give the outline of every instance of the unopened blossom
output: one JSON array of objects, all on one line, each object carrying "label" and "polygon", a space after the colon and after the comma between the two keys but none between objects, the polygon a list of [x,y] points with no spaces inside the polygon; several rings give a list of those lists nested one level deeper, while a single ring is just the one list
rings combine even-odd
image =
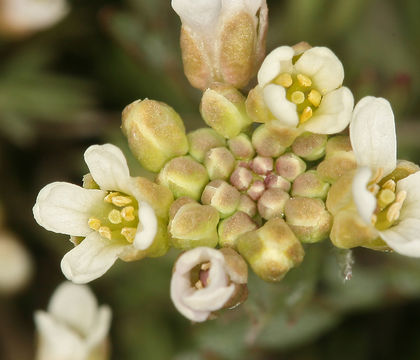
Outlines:
[{"label": "unopened blossom", "polygon": [[[260,122],[267,122],[275,119],[282,125],[319,134],[331,134],[340,132],[346,128],[350,121],[354,102],[352,94],[348,88],[343,86],[344,72],[342,64],[333,52],[325,47],[299,47],[281,46],[270,53],[265,59],[258,73],[258,87],[250,94],[250,98],[259,94],[271,114],[268,119],[261,119]],[[254,104],[251,108],[262,105],[254,99]]]},{"label": "unopened blossom", "polygon": [[107,338],[111,321],[111,310],[107,305],[98,306],[96,298],[87,286],[73,284],[69,282],[63,282],[55,291],[50,300],[47,311],[37,310],[34,315],[38,338],[36,360],[105,360],[109,358],[109,352]]},{"label": "unopened blossom", "polygon": [[181,45],[184,71],[192,86],[204,90],[212,83],[216,81],[228,84],[238,88],[244,88],[255,74],[265,54],[265,40],[267,25],[267,6],[265,0],[172,0],[172,7],[182,20],[181,37]]},{"label": "unopened blossom", "polygon": [[51,27],[62,19],[69,12],[69,7],[66,0],[0,0],[0,32],[12,36],[20,36],[28,34]]},{"label": "unopened blossom", "polygon": [[163,255],[167,249],[167,235],[165,231],[167,212],[173,199],[168,189],[143,178],[135,178],[130,176],[126,160],[120,149],[110,144],[92,146],[87,149],[84,156],[94,182],[98,185],[98,189],[88,189],[64,182],[55,182],[44,187],[40,192],[33,210],[36,221],[47,230],[81,238],[81,242],[75,239],[76,246],[62,258],[61,269],[66,277],[76,283],[86,283],[103,275],[113,264],[118,257],[124,260],[134,260],[148,255],[153,256]]},{"label": "unopened blossom", "polygon": [[197,247],[182,254],[177,260],[175,264],[171,281],[171,298],[175,306],[180,313],[189,319],[195,322],[202,322],[208,319],[212,313],[225,308],[231,308],[246,300],[247,294],[247,265],[240,255],[230,248],[225,248],[218,250],[206,247]]},{"label": "unopened blossom", "polygon": [[[346,214],[351,211],[352,203],[359,217],[353,217],[355,223],[353,228],[360,228],[360,241],[357,240],[357,232],[351,246],[359,245],[376,248],[384,248],[388,247],[399,253],[407,256],[420,257],[420,241],[418,237],[420,229],[420,174],[419,169],[416,165],[406,162],[397,162],[394,116],[389,102],[384,99],[369,96],[364,98],[356,105],[350,128],[350,138],[358,166],[353,177],[345,176],[334,185],[327,204],[335,216],[331,237],[336,244],[348,247],[339,228],[347,228],[346,224],[351,218]],[[351,196],[346,195],[345,188],[351,186]],[[340,190],[344,193],[341,198],[336,195]]]}]

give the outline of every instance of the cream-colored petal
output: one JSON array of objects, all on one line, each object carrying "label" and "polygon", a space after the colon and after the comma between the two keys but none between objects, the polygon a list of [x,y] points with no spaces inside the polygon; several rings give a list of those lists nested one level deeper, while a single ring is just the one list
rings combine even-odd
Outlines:
[{"label": "cream-colored petal", "polygon": [[99,308],[95,321],[87,337],[86,342],[87,346],[92,349],[99,345],[105,340],[108,335],[111,324],[112,316],[112,312],[109,306],[104,305]]},{"label": "cream-colored petal", "polygon": [[121,191],[127,193],[130,191],[130,174],[125,156],[119,148],[111,144],[106,144],[102,145],[96,145],[90,146],[85,152],[84,157],[87,165],[93,178],[102,190],[113,191]]},{"label": "cream-colored petal", "polygon": [[275,49],[269,54],[267,55],[262,64],[258,73],[258,82],[260,86],[264,86],[270,82],[280,74],[285,72],[290,73],[293,69],[292,60],[295,53],[292,47],[286,46],[282,46]]},{"label": "cream-colored petal", "polygon": [[301,126],[306,130],[318,134],[333,134],[341,132],[347,127],[351,120],[354,103],[354,99],[350,90],[345,86],[327,93],[323,98],[319,108],[315,111],[314,116]]},{"label": "cream-colored petal", "polygon": [[48,312],[57,320],[75,330],[84,337],[87,337],[95,322],[97,317],[98,305],[95,297],[89,288],[84,285],[77,285],[70,282],[64,282],[56,289],[49,303]]},{"label": "cream-colored petal", "polygon": [[207,32],[209,35],[209,27],[213,26],[217,23],[222,5],[222,0],[172,0],[171,6],[181,19],[182,23],[192,28],[196,31],[204,32],[207,28]]},{"label": "cream-colored petal", "polygon": [[313,47],[302,54],[295,64],[295,71],[311,77],[315,87],[324,95],[342,85],[344,77],[344,69],[342,63],[332,51],[325,47]]},{"label": "cream-colored petal", "polygon": [[375,172],[378,168],[383,168],[385,176],[395,169],[396,165],[396,147],[397,149],[396,139],[394,117],[390,103],[386,99],[369,96],[363,98],[356,104],[350,125],[350,138],[352,146],[357,162],[358,166],[368,166]]},{"label": "cream-colored petal", "polygon": [[135,248],[141,250],[145,250],[152,244],[157,232],[158,223],[156,215],[152,207],[148,203],[144,201],[140,201],[139,206],[138,215],[141,226],[139,226],[133,244]]},{"label": "cream-colored petal", "polygon": [[110,268],[127,245],[115,241],[102,238],[100,236],[97,232],[92,232],[89,236],[84,239],[81,243],[67,253],[63,258],[61,262],[61,268],[63,273],[67,279],[79,284],[87,283],[100,277]]},{"label": "cream-colored petal", "polygon": [[395,251],[403,255],[413,257],[420,257],[420,219],[409,218],[402,220],[396,225],[386,230],[380,232],[380,236],[387,244],[391,248]]},{"label": "cream-colored petal", "polygon": [[354,177],[352,187],[353,199],[355,203],[357,209],[360,216],[367,224],[371,224],[371,219],[374,212],[376,208],[376,199],[374,195],[366,188],[370,180],[372,175],[372,171],[367,167],[360,167],[357,171]]},{"label": "cream-colored petal", "polygon": [[397,193],[401,191],[406,191],[407,195],[400,212],[400,219],[406,219],[411,218],[420,219],[420,172],[417,172],[397,182],[397,187],[396,189]]},{"label": "cream-colored petal", "polygon": [[33,212],[35,219],[39,225],[50,231],[76,236],[86,236],[92,231],[88,225],[88,220],[91,215],[90,211],[96,204],[101,204],[106,193],[101,190],[89,189],[84,189],[78,186],[64,182],[54,182],[44,187],[39,193],[35,204],[33,208]]},{"label": "cream-colored petal", "polygon": [[296,127],[299,122],[298,113],[297,115],[296,105],[286,99],[286,92],[283,86],[272,84],[268,84],[263,90],[263,94],[264,100],[267,106],[273,115],[284,125],[290,127]]}]

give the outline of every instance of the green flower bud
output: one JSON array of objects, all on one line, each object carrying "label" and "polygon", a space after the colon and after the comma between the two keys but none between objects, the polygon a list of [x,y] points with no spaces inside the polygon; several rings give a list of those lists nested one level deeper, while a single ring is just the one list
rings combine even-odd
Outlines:
[{"label": "green flower bud", "polygon": [[255,154],[255,152],[250,139],[246,134],[242,133],[237,136],[233,138],[228,140],[228,145],[231,152],[232,152],[236,159],[243,160],[249,160],[253,158]]},{"label": "green flower bud", "polygon": [[188,143],[183,122],[179,116],[171,107],[164,103],[146,99],[142,101],[138,100],[132,103],[125,108],[122,114],[122,131],[127,138],[130,149],[138,160],[146,169],[156,172],[160,170],[169,159],[186,154],[188,150]]},{"label": "green flower bud", "polygon": [[263,88],[258,85],[249,92],[245,103],[247,112],[249,116],[254,122],[261,123],[265,123],[269,122],[275,118],[270,111],[266,105],[263,96]]},{"label": "green flower bud", "polygon": [[315,243],[328,238],[332,223],[332,216],[325,208],[323,201],[319,199],[314,199],[302,197],[290,198],[285,205],[285,215],[287,223],[299,240],[305,243]]},{"label": "green flower bud", "polygon": [[319,159],[324,156],[327,142],[327,135],[317,134],[306,132],[296,138],[296,139],[292,145],[292,149],[295,154],[299,156],[308,161],[313,161]]},{"label": "green flower bud", "polygon": [[168,230],[171,236],[172,244],[174,247],[182,249],[187,249],[200,246],[215,247],[218,242],[217,226],[219,221],[219,215],[216,209],[211,206],[191,202],[185,204],[178,208],[173,218],[169,223]]},{"label": "green flower bud", "polygon": [[224,84],[216,83],[204,92],[200,106],[200,111],[203,118],[206,123],[220,134],[226,138],[232,138],[238,135],[243,130],[248,127],[253,122],[246,113],[245,108],[245,97],[235,88]]},{"label": "green flower bud", "polygon": [[353,202],[352,187],[355,171],[349,171],[341,176],[335,183],[331,186],[327,196],[326,205],[328,210],[331,214],[336,215],[342,208],[346,207]]},{"label": "green flower bud", "polygon": [[180,197],[172,203],[172,204],[169,211],[169,219],[172,220],[175,216],[179,209],[184,205],[190,203],[198,203],[197,201],[189,197]]},{"label": "green flower bud", "polygon": [[291,192],[292,196],[299,196],[311,198],[315,198],[326,199],[330,185],[326,182],[324,182],[315,170],[310,170],[296,177],[293,183]]},{"label": "green flower bud", "polygon": [[335,155],[336,153],[344,151],[345,152],[351,152],[352,148],[349,136],[342,135],[338,135],[332,137],[328,139],[326,147],[326,157],[330,157]]},{"label": "green flower bud", "polygon": [[289,181],[293,181],[301,174],[305,172],[306,168],[306,164],[301,158],[296,155],[292,153],[286,153],[278,158],[275,163],[275,169],[277,173],[285,179]]},{"label": "green flower bud", "polygon": [[237,239],[237,248],[239,252],[248,262],[256,274],[265,281],[280,281],[290,269],[297,266],[302,262],[304,255],[304,250],[301,244],[284,220],[279,218],[275,218],[266,222],[262,227],[257,230],[246,233]]},{"label": "green flower bud", "polygon": [[204,160],[204,164],[208,172],[209,176],[211,180],[216,179],[220,179],[227,180],[233,171],[235,166],[235,159],[231,152],[227,148],[223,147],[219,147],[209,150],[207,153]]},{"label": "green flower bud", "polygon": [[258,202],[258,211],[262,218],[269,220],[275,217],[283,217],[285,205],[289,198],[289,194],[279,188],[272,188],[265,191],[259,199]]},{"label": "green flower bud", "polygon": [[206,186],[202,194],[201,201],[204,204],[213,206],[219,212],[221,217],[224,218],[232,214],[237,208],[239,204],[240,198],[240,194],[238,190],[234,187],[230,185],[226,182],[222,180],[213,180]]},{"label": "green flower bud", "polygon": [[241,194],[240,200],[238,205],[237,210],[245,213],[252,218],[256,215],[257,211],[257,206],[255,202],[247,195],[245,194]]},{"label": "green flower bud", "polygon": [[169,188],[176,198],[187,196],[197,200],[200,199],[202,191],[209,180],[206,168],[189,156],[184,156],[173,159],[167,163],[158,175],[157,182]]},{"label": "green flower bud", "polygon": [[218,229],[219,239],[219,247],[229,247],[236,248],[236,241],[238,237],[247,232],[252,231],[257,229],[257,226],[250,216],[245,213],[241,211],[236,212],[236,213],[220,222]]},{"label": "green flower bud", "polygon": [[209,150],[213,148],[225,146],[226,141],[224,137],[219,134],[214,130],[210,128],[201,128],[187,134],[189,145],[189,154],[193,157],[199,162],[203,162],[206,154]]}]

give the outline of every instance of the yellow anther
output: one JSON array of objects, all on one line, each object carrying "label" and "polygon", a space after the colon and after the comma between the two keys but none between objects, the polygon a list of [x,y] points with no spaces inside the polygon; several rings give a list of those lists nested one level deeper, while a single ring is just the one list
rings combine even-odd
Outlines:
[{"label": "yellow anther", "polygon": [[300,122],[301,124],[306,122],[307,121],[312,117],[313,113],[312,108],[308,106],[303,111],[300,117]]},{"label": "yellow anther", "polygon": [[112,203],[112,199],[116,196],[117,196],[121,195],[117,192],[113,192],[109,193],[106,197],[105,195],[104,201],[109,202],[107,203]]},{"label": "yellow anther", "polygon": [[116,196],[112,197],[112,204],[119,207],[123,207],[130,204],[132,201],[133,200],[129,197],[125,196],[118,195],[120,196]]},{"label": "yellow anther", "polygon": [[129,206],[125,207],[121,210],[121,214],[124,220],[127,221],[132,221],[135,219],[134,208],[133,206]]},{"label": "yellow anther", "polygon": [[99,234],[103,237],[109,240],[111,240],[112,236],[111,235],[111,231],[109,227],[105,226],[101,226],[98,230]]},{"label": "yellow anther", "polygon": [[202,280],[198,280],[194,285],[196,289],[203,289],[204,287],[201,281]]},{"label": "yellow anther", "polygon": [[394,192],[388,189],[383,189],[379,191],[377,199],[378,199],[378,204],[381,209],[383,209],[394,201],[396,197]]},{"label": "yellow anther", "polygon": [[369,185],[378,183],[383,176],[384,171],[382,167],[381,167],[377,169],[374,175],[368,184]]},{"label": "yellow anther", "polygon": [[380,190],[380,186],[377,184],[371,184],[367,186],[368,191],[369,191],[374,195],[376,195],[379,191]]},{"label": "yellow anther", "polygon": [[101,226],[101,223],[99,219],[93,217],[88,219],[88,226],[92,229],[96,231],[98,231]]},{"label": "yellow anther", "polygon": [[322,97],[322,95],[316,90],[312,89],[309,93],[308,95],[308,99],[313,106],[318,107],[320,104]]},{"label": "yellow anther", "polygon": [[205,263],[204,262],[201,266],[201,270],[205,271],[210,269],[211,265],[211,263],[209,262]]},{"label": "yellow anther", "polygon": [[400,203],[396,202],[389,207],[386,214],[386,219],[391,223],[395,221],[399,218],[400,214],[401,206],[402,208],[402,203]]},{"label": "yellow anther", "polygon": [[121,233],[129,243],[133,243],[137,230],[136,228],[128,227],[123,227],[121,231]]},{"label": "yellow anther", "polygon": [[296,91],[291,94],[291,101],[296,104],[300,104],[304,102],[305,98],[305,96],[303,92],[299,91]]},{"label": "yellow anther", "polygon": [[286,88],[290,87],[292,85],[293,81],[293,80],[290,74],[288,73],[283,73],[279,75],[273,80],[274,83],[282,86]]},{"label": "yellow anther", "polygon": [[394,180],[390,179],[388,180],[382,185],[382,189],[388,189],[394,192],[395,192],[396,186],[396,184]]},{"label": "yellow anther", "polygon": [[113,224],[118,224],[122,222],[122,219],[120,211],[114,209],[110,211],[108,215],[108,220]]},{"label": "yellow anther", "polygon": [[371,218],[371,221],[372,225],[375,225],[377,221],[377,215],[373,214]]},{"label": "yellow anther", "polygon": [[312,82],[310,78],[302,74],[298,74],[297,77],[297,79],[300,85],[306,87],[310,87],[312,84]]},{"label": "yellow anther", "polygon": [[400,191],[399,191],[396,196],[396,202],[401,203],[401,206],[402,204],[405,200],[407,196],[407,192],[404,190]]}]

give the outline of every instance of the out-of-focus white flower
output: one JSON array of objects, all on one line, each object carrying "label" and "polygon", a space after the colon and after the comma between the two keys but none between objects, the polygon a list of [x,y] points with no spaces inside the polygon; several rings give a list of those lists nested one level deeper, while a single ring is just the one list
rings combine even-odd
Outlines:
[{"label": "out-of-focus white flower", "polygon": [[229,248],[225,248],[218,250],[206,247],[197,247],[182,254],[176,261],[171,281],[171,297],[174,304],[178,311],[190,320],[197,322],[202,322],[208,319],[212,312],[225,308],[237,305],[245,300],[247,293],[246,287],[247,279],[247,266],[242,257],[233,250]]},{"label": "out-of-focus white flower", "polygon": [[398,170],[396,151],[397,147],[395,131],[394,116],[389,102],[382,98],[368,97],[362,98],[355,107],[352,121],[350,125],[350,137],[354,153],[359,167],[353,179],[352,188],[353,199],[360,216],[369,226],[373,226],[377,231],[378,236],[391,248],[397,252],[407,256],[420,257],[420,172],[416,169],[410,172]]},{"label": "out-of-focus white flower", "polygon": [[34,316],[38,335],[37,360],[104,360],[109,358],[107,339],[111,321],[111,309],[107,306],[98,306],[96,298],[88,287],[84,285],[76,285],[69,282],[64,282],[56,289],[48,305],[48,312],[37,310]]},{"label": "out-of-focus white flower", "polygon": [[192,86],[204,90],[212,83],[216,81],[232,85],[237,88],[243,88],[255,74],[265,54],[265,41],[267,26],[267,6],[265,0],[172,0],[172,7],[182,20],[181,45],[185,73]]},{"label": "out-of-focus white flower", "polygon": [[85,283],[100,277],[110,268],[117,258],[131,250],[146,250],[151,246],[157,233],[158,221],[154,210],[149,203],[144,200],[147,195],[139,184],[136,178],[130,177],[126,160],[120,149],[110,144],[92,146],[87,149],[84,156],[91,174],[99,189],[86,189],[69,183],[61,182],[52,183],[44,187],[40,192],[33,210],[36,221],[42,226],[48,230],[73,236],[85,237],[79,244],[62,258],[61,267],[64,274],[68,279],[76,283]]},{"label": "out-of-focus white flower", "polygon": [[343,87],[344,70],[341,62],[331,50],[325,47],[301,48],[297,47],[281,46],[270,53],[265,59],[258,73],[258,83],[262,89],[264,102],[274,117],[284,126],[293,127],[319,134],[330,134],[337,133],[345,129],[350,121],[354,103],[353,95],[347,87]]},{"label": "out-of-focus white flower", "polygon": [[69,12],[69,7],[66,0],[0,0],[0,32],[12,35],[23,35],[41,30],[52,26],[63,18]]},{"label": "out-of-focus white flower", "polygon": [[0,294],[12,294],[20,290],[28,283],[33,271],[33,266],[31,258],[28,252],[14,235],[3,230],[0,233]]}]

